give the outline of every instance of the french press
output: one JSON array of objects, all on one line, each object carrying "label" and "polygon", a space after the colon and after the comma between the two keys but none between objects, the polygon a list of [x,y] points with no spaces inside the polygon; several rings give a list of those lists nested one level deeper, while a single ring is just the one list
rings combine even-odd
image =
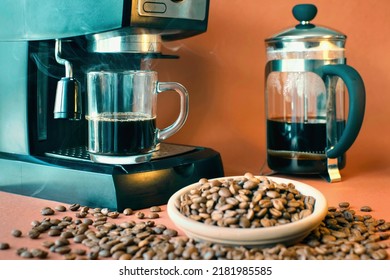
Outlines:
[{"label": "french press", "polygon": [[[324,175],[331,182],[340,181],[341,177],[339,170],[345,167],[346,161],[345,153],[351,146],[358,135],[363,121],[365,108],[365,90],[363,80],[357,71],[350,66],[346,65],[345,50],[346,35],[334,30],[315,25],[310,22],[317,15],[317,7],[311,4],[304,4],[293,7],[293,15],[300,22],[296,26],[275,35],[265,40],[267,60],[265,71],[265,95],[267,130],[267,161],[269,168],[276,172],[291,174],[317,174]],[[345,88],[348,93],[348,110],[345,109]]]}]

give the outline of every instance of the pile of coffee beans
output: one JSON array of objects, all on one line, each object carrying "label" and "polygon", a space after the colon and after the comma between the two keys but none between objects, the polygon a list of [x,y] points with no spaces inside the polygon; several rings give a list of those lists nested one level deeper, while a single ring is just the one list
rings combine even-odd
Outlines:
[{"label": "pile of coffee beans", "polygon": [[246,173],[243,177],[218,180],[219,179],[211,180],[203,179],[199,181],[199,185],[181,196],[176,206],[182,214],[194,220],[208,224],[223,227],[248,228],[270,227],[293,222],[304,218],[312,214],[315,202],[315,198],[311,196],[306,196],[299,192],[292,183],[287,184],[274,182],[266,177],[256,177],[250,173]]},{"label": "pile of coffee beans", "polygon": [[[46,207],[40,212],[42,217],[31,222],[31,228],[26,234],[15,228],[10,234],[16,239],[26,235],[39,244],[39,240],[45,240],[36,248],[17,248],[14,252],[23,258],[34,258],[41,259],[50,258],[51,254],[59,255],[68,260],[90,259],[147,260],[239,260],[243,259],[292,260],[308,259],[319,260],[346,260],[365,259],[381,260],[390,258],[387,253],[390,223],[382,219],[375,219],[370,213],[372,209],[368,206],[363,206],[359,209],[361,214],[355,211],[348,202],[342,202],[336,207],[328,207],[328,213],[318,228],[314,230],[300,243],[292,246],[278,245],[268,248],[248,248],[241,246],[229,246],[198,241],[184,236],[180,236],[176,230],[168,228],[163,224],[158,223],[160,207],[152,207],[147,211],[134,211],[129,208],[120,213],[106,208],[92,208],[75,204],[67,208],[61,205],[54,208]],[[267,194],[268,191],[275,191],[279,187],[268,182],[271,189],[264,188],[262,198],[272,200],[282,198],[282,194],[288,195],[291,186],[281,187],[278,192],[280,197],[274,194]],[[310,210],[314,203],[311,198],[296,198],[298,194],[293,191],[295,198],[287,201],[301,201],[296,206],[298,213],[306,209]],[[2,250],[13,250],[10,244],[0,241],[0,259]],[[290,206],[282,200],[285,211],[279,210],[285,213]],[[244,209],[252,209],[249,204],[254,198],[253,194],[248,201],[249,207]],[[272,204],[269,208],[278,209],[278,204]],[[207,189],[214,188],[213,183],[209,182]],[[244,189],[245,182],[237,182]],[[227,197],[234,197],[241,192],[234,194],[230,191],[232,195]],[[219,204],[218,199],[214,204],[214,209]],[[206,180],[201,180],[202,184],[206,184]],[[195,196],[190,200],[194,203]],[[226,220],[221,226],[226,226]],[[241,225],[239,220],[235,225]],[[217,193],[221,191],[221,184]],[[254,211],[256,216],[259,211]]]}]

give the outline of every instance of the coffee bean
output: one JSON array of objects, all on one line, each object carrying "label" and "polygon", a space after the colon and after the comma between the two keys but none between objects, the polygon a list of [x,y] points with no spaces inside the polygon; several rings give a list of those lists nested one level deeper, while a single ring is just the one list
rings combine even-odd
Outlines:
[{"label": "coffee bean", "polygon": [[107,208],[102,208],[100,212],[101,214],[106,215],[111,211]]},{"label": "coffee bean", "polygon": [[276,198],[280,197],[280,193],[276,191],[274,191],[270,190],[272,191],[267,191],[266,194],[269,198]]},{"label": "coffee bean", "polygon": [[75,248],[77,249],[73,249],[73,253],[79,256],[82,256],[86,254],[86,250],[85,249]]},{"label": "coffee bean", "polygon": [[81,211],[75,214],[77,215],[74,215],[78,218],[84,218],[89,214],[87,212]]},{"label": "coffee bean", "polygon": [[10,247],[9,243],[4,242],[0,242],[0,250],[6,250],[10,248]]},{"label": "coffee bean", "polygon": [[263,199],[259,201],[259,206],[262,208],[269,208],[273,207],[273,202],[272,204],[271,200],[267,199]]},{"label": "coffee bean", "polygon": [[300,211],[299,215],[299,219],[302,219],[309,216],[310,214],[311,216],[312,211],[308,209],[302,209],[304,210]]},{"label": "coffee bean", "polygon": [[285,208],[283,203],[282,200],[278,199],[273,199],[272,202],[274,208],[280,211],[284,210]]},{"label": "coffee bean", "polygon": [[108,212],[107,215],[109,218],[115,219],[119,217],[119,212],[115,211],[110,211],[112,212]]},{"label": "coffee bean", "polygon": [[373,209],[369,206],[362,206],[360,209],[360,211],[365,212],[371,212],[372,210]]},{"label": "coffee bean", "polygon": [[150,211],[153,212],[161,212],[161,208],[158,206],[154,206],[150,208]]},{"label": "coffee bean", "polygon": [[151,212],[153,213],[149,213],[147,216],[147,218],[151,219],[155,219],[159,218],[159,214],[155,212]]},{"label": "coffee bean", "polygon": [[275,208],[271,208],[269,211],[269,212],[273,217],[277,219],[278,218],[282,216],[282,212]]},{"label": "coffee bean", "polygon": [[258,182],[257,182],[253,180],[249,180],[247,181],[243,184],[243,188],[246,189],[252,190],[258,187]]},{"label": "coffee bean", "polygon": [[32,256],[39,259],[46,259],[48,255],[48,252],[44,250],[38,249],[32,249],[31,252]]},{"label": "coffee bean", "polygon": [[88,225],[92,225],[93,224],[93,220],[89,218],[84,218],[86,219],[83,219],[82,223]]},{"label": "coffee bean", "polygon": [[65,246],[70,244],[69,240],[65,238],[60,238],[56,240],[55,239],[54,245],[58,247]]},{"label": "coffee bean", "polygon": [[88,238],[87,237],[85,234],[79,234],[75,236],[74,237],[73,239],[75,243],[80,243],[84,240]]},{"label": "coffee bean", "polygon": [[56,247],[54,251],[56,253],[63,255],[67,254],[71,252],[71,248],[68,246],[59,246],[61,247]]},{"label": "coffee bean", "polygon": [[74,253],[71,252],[69,253],[64,254],[64,259],[67,260],[75,260],[77,259],[77,255]]},{"label": "coffee bean", "polygon": [[171,237],[177,236],[178,232],[176,230],[172,229],[167,229],[163,231],[163,235],[165,235]]},{"label": "coffee bean", "polygon": [[133,213],[133,210],[130,208],[126,208],[123,210],[123,214],[127,216],[130,215],[134,214]]},{"label": "coffee bean", "polygon": [[37,230],[33,229],[28,232],[28,236],[32,239],[36,239],[40,236],[40,232]]},{"label": "coffee bean", "polygon": [[249,219],[246,217],[241,217],[239,221],[239,223],[240,227],[245,228],[249,228],[251,225],[250,219]]},{"label": "coffee bean", "polygon": [[54,208],[54,209],[59,212],[65,212],[66,211],[66,207],[62,205],[59,205]]},{"label": "coffee bean", "polygon": [[61,230],[57,229],[52,229],[48,231],[48,235],[51,236],[60,236],[61,234]]},{"label": "coffee bean", "polygon": [[11,234],[15,237],[21,237],[22,235],[22,231],[18,229],[13,229],[11,232]]},{"label": "coffee bean", "polygon": [[270,227],[275,225],[276,224],[275,220],[266,218],[264,218],[260,220],[261,225],[264,227]]},{"label": "coffee bean", "polygon": [[50,248],[50,247],[54,246],[54,242],[53,241],[49,241],[47,240],[42,242],[42,246],[46,248]]},{"label": "coffee bean", "polygon": [[69,210],[74,211],[80,210],[78,209],[82,206],[80,204],[76,203],[73,204],[69,206]]},{"label": "coffee bean", "polygon": [[298,208],[302,205],[301,204],[298,200],[297,202],[294,198],[294,200],[291,200],[287,202],[287,206],[296,209],[294,208]]},{"label": "coffee bean", "polygon": [[232,195],[232,194],[229,190],[228,188],[220,188],[220,191],[219,189],[218,193],[221,197],[225,197],[225,198],[233,196]]},{"label": "coffee bean", "polygon": [[119,260],[131,260],[132,258],[130,254],[124,253],[120,255]]},{"label": "coffee bean", "polygon": [[142,212],[137,212],[136,216],[137,216],[138,219],[143,219],[145,216],[146,215]]},{"label": "coffee bean", "polygon": [[346,208],[350,207],[350,203],[348,202],[340,202],[339,205],[340,208]]},{"label": "coffee bean", "polygon": [[21,252],[20,256],[23,258],[33,258],[33,254],[29,251],[27,250],[25,250]]},{"label": "coffee bean", "polygon": [[109,250],[107,250],[103,249],[103,250],[98,251],[98,255],[101,257],[102,257],[106,258],[111,256],[111,254]]},{"label": "coffee bean", "polygon": [[41,214],[46,216],[47,215],[53,215],[55,212],[52,208],[48,207],[46,207],[41,210]]}]

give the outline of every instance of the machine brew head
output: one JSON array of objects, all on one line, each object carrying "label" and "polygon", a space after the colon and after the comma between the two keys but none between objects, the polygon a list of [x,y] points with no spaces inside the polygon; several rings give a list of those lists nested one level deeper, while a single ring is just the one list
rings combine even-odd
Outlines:
[{"label": "machine brew head", "polygon": [[161,44],[162,40],[160,34],[153,33],[153,30],[124,28],[123,29],[105,32],[87,36],[87,51],[91,53],[119,53],[142,54],[156,54],[161,53]]}]

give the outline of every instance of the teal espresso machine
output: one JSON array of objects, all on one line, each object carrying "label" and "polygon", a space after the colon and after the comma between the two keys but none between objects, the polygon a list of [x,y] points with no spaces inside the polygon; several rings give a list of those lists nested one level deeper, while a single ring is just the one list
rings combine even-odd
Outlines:
[{"label": "teal espresso machine", "polygon": [[152,59],[178,59],[176,55],[162,54],[161,48],[164,41],[183,39],[206,32],[208,22],[209,0],[187,0],[183,1],[163,0],[69,0],[65,1],[43,0],[3,0],[0,23],[0,191],[47,199],[71,204],[76,203],[91,207],[102,207],[120,211],[125,208],[139,209],[166,203],[171,195],[179,189],[203,178],[222,177],[224,173],[220,154],[211,148],[167,143],[161,143],[160,149],[153,154],[151,160],[134,164],[105,164],[92,162],[86,148],[88,130],[85,118],[86,98],[86,72],[90,70],[113,69],[117,70],[140,69]]}]

